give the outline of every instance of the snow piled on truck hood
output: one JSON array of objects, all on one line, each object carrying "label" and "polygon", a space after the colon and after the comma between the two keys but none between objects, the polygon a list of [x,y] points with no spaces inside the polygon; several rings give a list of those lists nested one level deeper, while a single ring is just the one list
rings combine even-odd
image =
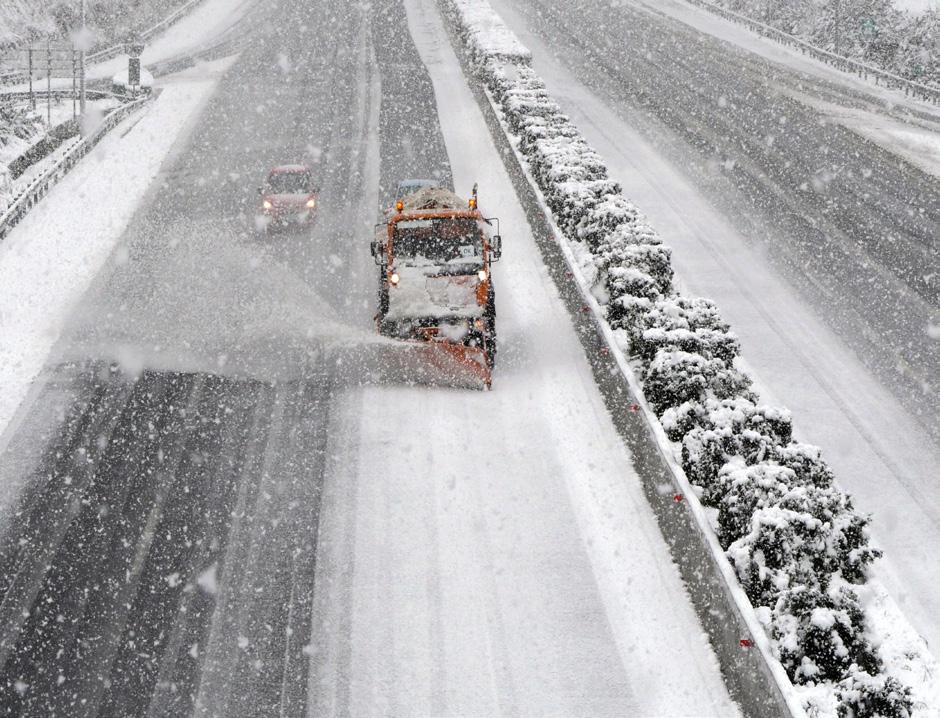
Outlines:
[{"label": "snow piled on truck hood", "polygon": [[466,207],[464,200],[449,189],[433,188],[424,188],[403,197],[402,201],[405,212],[421,210],[460,210]]}]

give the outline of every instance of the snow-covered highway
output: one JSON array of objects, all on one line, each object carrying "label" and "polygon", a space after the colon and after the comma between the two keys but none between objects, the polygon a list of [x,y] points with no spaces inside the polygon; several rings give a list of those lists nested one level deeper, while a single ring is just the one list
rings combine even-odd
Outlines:
[{"label": "snow-covered highway", "polygon": [[[1,440],[0,476],[23,489],[0,518],[0,687],[3,712],[22,716],[585,715],[736,715],[718,666],[598,390],[569,317],[542,263],[518,202],[430,2],[323,3],[315,12],[285,0],[251,17],[252,33],[182,145],[167,159],[111,257],[71,316],[34,390]],[[479,181],[483,207],[501,218],[506,252],[495,272],[501,349],[492,393],[423,387],[360,385],[362,366],[384,348],[373,332],[376,270],[367,248],[376,216],[398,178],[431,176],[453,181],[462,195]],[[314,163],[322,189],[320,217],[312,230],[258,239],[253,220],[260,178],[272,165],[297,159]]]}]

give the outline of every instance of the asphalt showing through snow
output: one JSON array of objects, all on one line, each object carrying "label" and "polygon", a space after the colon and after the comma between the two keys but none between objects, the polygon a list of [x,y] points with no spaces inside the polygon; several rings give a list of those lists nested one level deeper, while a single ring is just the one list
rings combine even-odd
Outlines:
[{"label": "asphalt showing through snow", "polygon": [[881,107],[872,98],[817,78],[804,76],[704,34],[643,5],[618,3],[615,12],[607,1],[593,0],[580,4],[577,13],[545,0],[512,0],[534,32],[550,42],[556,55],[588,86],[655,140],[665,154],[688,168],[708,195],[772,260],[858,354],[886,382],[932,435],[940,441],[940,408],[935,377],[940,376],[940,345],[927,331],[940,315],[940,181],[822,115],[805,98],[899,115],[898,109]]},{"label": "asphalt showing through snow", "polygon": [[[333,405],[344,368],[325,361],[319,328],[297,331],[314,316],[334,316],[369,333],[375,272],[367,252],[378,192],[388,198],[399,178],[433,176],[451,182],[430,80],[412,45],[401,2],[382,0],[371,9],[334,0],[310,15],[309,9],[286,0],[253,16],[242,54],[220,83],[185,152],[170,162],[95,288],[76,311],[73,332],[60,343],[44,384],[3,457],[4,472],[29,472],[27,487],[0,544],[0,714],[30,716],[305,716],[319,505]],[[270,166],[299,160],[314,164],[322,187],[320,216],[312,229],[261,240],[254,231],[255,189]],[[381,148],[380,188],[367,188],[366,149],[374,133]]]}]

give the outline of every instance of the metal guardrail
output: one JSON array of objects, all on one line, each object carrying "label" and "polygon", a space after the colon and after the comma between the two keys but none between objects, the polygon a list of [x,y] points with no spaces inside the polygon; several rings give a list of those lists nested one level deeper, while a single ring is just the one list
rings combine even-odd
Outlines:
[{"label": "metal guardrail", "polygon": [[7,85],[13,85],[26,82],[28,81],[28,77],[27,73],[20,71],[12,71],[8,72],[0,72],[0,87]]},{"label": "metal guardrail", "polygon": [[[44,99],[47,97],[58,100],[61,99],[72,99],[76,91],[70,87],[50,90],[35,89],[32,94],[28,91],[19,90],[11,92],[6,92],[0,91],[0,103],[16,102],[23,100],[28,100],[32,97],[39,99]],[[86,98],[89,100],[99,100],[111,97],[118,97],[113,92],[102,90],[86,89]]]},{"label": "metal guardrail", "polygon": [[[189,0],[164,19],[139,34],[139,38],[144,41],[148,40],[180,19],[191,9],[204,0]],[[87,55],[85,58],[86,62],[101,62],[115,57],[124,53],[126,44],[122,42]]]},{"label": "metal guardrail", "polygon": [[17,225],[29,210],[43,198],[51,188],[66,174],[112,129],[151,99],[152,94],[125,104],[109,113],[98,126],[87,135],[76,142],[57,162],[29,184],[0,215],[0,241]]},{"label": "metal guardrail", "polygon": [[738,23],[763,36],[799,50],[803,53],[843,71],[858,75],[864,79],[873,78],[876,84],[892,89],[903,90],[909,96],[940,104],[940,89],[910,80],[865,63],[858,61],[824,50],[794,36],[754,19],[715,4],[707,0],[685,0],[690,4],[704,9],[727,20]]}]

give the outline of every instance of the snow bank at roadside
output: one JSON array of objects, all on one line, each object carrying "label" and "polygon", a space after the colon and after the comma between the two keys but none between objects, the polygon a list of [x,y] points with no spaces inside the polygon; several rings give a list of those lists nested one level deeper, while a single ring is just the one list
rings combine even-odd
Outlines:
[{"label": "snow bank at roadside", "polygon": [[480,53],[475,17],[492,12],[485,0],[474,2],[474,15],[462,11],[469,1],[447,0],[480,78],[484,81],[510,135],[564,235],[625,354],[634,355],[633,371],[643,379],[646,397],[673,443],[677,458],[714,518],[713,527],[774,647],[774,654],[786,670],[807,709],[817,714],[904,715],[913,704],[916,715],[935,715],[937,689],[929,674],[936,666],[924,645],[899,614],[886,619],[885,597],[866,581],[866,569],[879,553],[868,545],[867,518],[857,513],[815,447],[794,443],[788,411],[761,405],[748,376],[737,367],[738,342],[709,300],[680,297],[673,288],[670,254],[633,205],[626,201],[601,160],[548,95],[542,82],[527,65]]},{"label": "snow bank at roadside", "polygon": [[478,59],[495,58],[516,63],[528,64],[531,60],[531,53],[518,39],[491,7],[472,0],[452,0],[454,6],[464,19],[465,38],[470,50]]},{"label": "snow bank at roadside", "polygon": [[180,139],[188,122],[207,99],[216,81],[204,80],[169,83],[143,117],[135,115],[103,142],[38,204],[0,245],[0,377],[0,431],[1,435],[42,367],[71,310],[108,258],[174,144]]}]

